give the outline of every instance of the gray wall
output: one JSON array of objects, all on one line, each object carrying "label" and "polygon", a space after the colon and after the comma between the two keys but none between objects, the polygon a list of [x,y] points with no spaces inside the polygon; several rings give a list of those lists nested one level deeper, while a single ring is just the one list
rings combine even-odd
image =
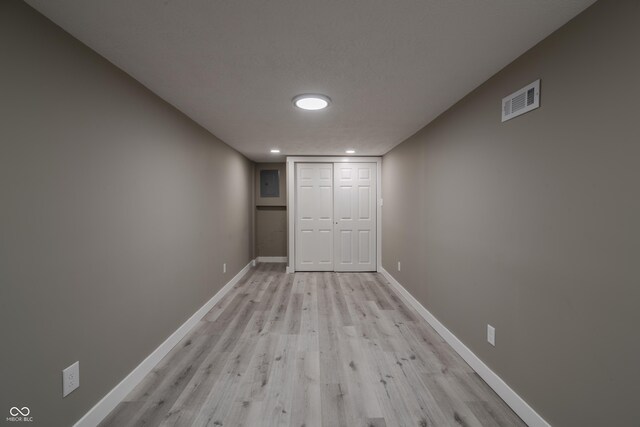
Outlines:
[{"label": "gray wall", "polygon": [[[286,163],[255,163],[255,177],[256,209],[255,216],[256,220],[255,233],[256,257],[267,256],[287,257],[287,238],[288,234],[287,225],[286,170]],[[259,181],[260,171],[264,169],[277,169],[280,173],[280,197],[276,198],[264,198],[260,197],[260,183]]]},{"label": "gray wall", "polygon": [[[610,426],[639,425],[637,406],[640,395],[640,222],[640,86],[637,81],[640,74],[640,2],[633,0],[601,0],[488,81],[433,122],[383,157],[383,265],[430,311],[554,426]],[[542,79],[542,108],[505,123],[500,122],[501,98],[538,78]],[[496,326],[496,348],[486,343],[486,324]],[[397,261],[402,261],[402,270],[397,272]]]},{"label": "gray wall", "polygon": [[[69,426],[78,419],[250,261],[252,250],[253,164],[20,1],[0,1],[0,371],[0,419],[4,422],[11,405],[29,406],[37,426]],[[66,398],[61,398],[61,370],[79,359],[81,387]],[[222,262],[228,263],[228,274],[222,274]]]},{"label": "gray wall", "polygon": [[256,212],[256,233],[255,237],[256,243],[256,257],[287,257],[287,237],[288,233],[287,226],[287,212],[285,207],[278,207],[258,206]]}]

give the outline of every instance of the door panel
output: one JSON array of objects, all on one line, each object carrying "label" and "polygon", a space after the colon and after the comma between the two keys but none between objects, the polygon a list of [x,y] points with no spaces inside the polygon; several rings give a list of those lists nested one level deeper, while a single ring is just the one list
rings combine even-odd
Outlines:
[{"label": "door panel", "polygon": [[334,180],[335,195],[334,199],[335,223],[334,265],[335,271],[376,271],[376,202],[377,198],[376,183],[376,177],[377,167],[375,163],[335,163]]},{"label": "door panel", "polygon": [[333,164],[315,163],[296,163],[295,249],[295,269],[301,271],[333,271],[333,247],[334,243],[333,204]]},{"label": "door panel", "polygon": [[333,253],[332,249],[333,241],[333,230],[324,229],[320,229],[318,233],[317,250],[317,261],[319,265],[321,270],[333,271]]},{"label": "door panel", "polygon": [[333,197],[332,190],[333,190],[331,185],[324,185],[321,183],[318,189],[319,196],[318,205],[318,214],[320,219],[328,221],[331,221],[333,217]]},{"label": "door panel", "polygon": [[372,244],[371,239],[371,232],[368,230],[358,230],[359,258],[359,264],[369,264],[371,261],[369,248],[370,248]]},{"label": "door panel", "polygon": [[357,201],[358,205],[358,211],[359,213],[358,218],[361,220],[371,220],[371,193],[370,195],[371,188],[368,186],[358,186],[358,197]]},{"label": "door panel", "polygon": [[341,263],[351,263],[352,261],[351,257],[352,253],[352,234],[353,234],[351,230],[340,230],[339,234],[340,236],[340,250],[335,252],[341,254]]}]

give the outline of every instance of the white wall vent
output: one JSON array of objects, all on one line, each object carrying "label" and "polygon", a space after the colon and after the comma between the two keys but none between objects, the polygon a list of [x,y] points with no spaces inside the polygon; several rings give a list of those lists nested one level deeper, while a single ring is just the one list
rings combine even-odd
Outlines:
[{"label": "white wall vent", "polygon": [[506,97],[502,99],[502,123],[539,107],[540,99],[540,78],[532,83]]}]

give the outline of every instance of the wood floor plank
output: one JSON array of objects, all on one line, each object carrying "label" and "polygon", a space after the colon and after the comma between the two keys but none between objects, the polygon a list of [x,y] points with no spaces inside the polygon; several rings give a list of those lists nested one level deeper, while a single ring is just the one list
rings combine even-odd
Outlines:
[{"label": "wood floor plank", "polygon": [[205,316],[197,325],[107,417],[100,426],[274,426],[309,427],[364,426],[369,427],[414,426],[525,426],[523,422],[386,281],[378,273],[286,273],[284,264],[271,263],[252,268]]},{"label": "wood floor plank", "polygon": [[348,390],[349,401],[350,405],[352,425],[356,425],[366,419],[374,419],[383,417],[382,412],[373,389],[370,385],[370,376],[366,374],[370,371],[370,367],[364,353],[359,339],[349,334],[341,343],[341,363],[347,367],[342,369],[344,373],[342,379]]},{"label": "wood floor plank", "polygon": [[[242,340],[243,333],[250,321],[255,309],[256,304],[251,301],[251,294],[246,293],[240,311],[236,313],[236,317],[227,322],[227,326],[217,344],[200,364],[191,381],[187,384],[169,412],[164,416],[163,425],[190,425],[199,414],[202,408],[209,403],[210,389],[216,385],[226,369],[228,376],[230,371],[234,373],[242,371],[243,366],[248,366],[248,359],[251,353],[243,350],[252,350],[255,345],[255,340]],[[245,347],[238,343],[243,342]]]},{"label": "wood floor plank", "polygon": [[319,352],[318,315],[317,284],[316,277],[309,274],[303,273],[298,275],[304,278],[304,292],[301,317],[300,338],[298,342],[298,350],[302,352]]},{"label": "wood floor plank", "polygon": [[385,296],[397,312],[407,321],[419,321],[419,316],[413,309],[406,305],[400,296],[392,289],[387,281],[381,274],[376,273],[369,275],[378,286],[380,290]]},{"label": "wood floor plank", "polygon": [[346,411],[344,387],[341,383],[323,383],[321,386],[321,425],[324,427],[348,427]]},{"label": "wood floor plank", "polygon": [[266,427],[288,426],[291,417],[293,394],[293,388],[295,377],[294,373],[297,353],[297,335],[280,334],[278,342],[276,346],[276,354],[270,374],[264,400],[263,417],[262,425]]},{"label": "wood floor plank", "polygon": [[341,284],[339,279],[339,275],[335,274],[331,274],[329,278],[328,285],[331,291],[335,306],[338,314],[339,314],[342,326],[353,326],[353,320],[348,309],[344,293],[343,293]]},{"label": "wood floor plank", "polygon": [[470,409],[451,388],[447,384],[447,374],[422,374],[421,378],[426,386],[434,396],[440,408],[448,418],[451,425],[460,425],[472,427],[482,426],[482,424]]},{"label": "wood floor plank", "polygon": [[[321,384],[338,384],[340,380],[338,371],[336,369],[338,361],[338,352],[337,329],[341,327],[336,317],[328,283],[329,277],[329,273],[321,273],[318,283],[318,319],[319,341],[320,367]],[[323,397],[328,389],[323,387]],[[329,394],[333,393],[330,390]]]},{"label": "wood floor plank", "polygon": [[295,378],[292,405],[291,426],[319,427],[321,424],[321,403],[320,370],[319,354],[316,350],[311,352],[298,352],[295,367]]},{"label": "wood floor plank", "polygon": [[109,414],[102,423],[102,425],[111,426],[121,426],[132,425],[132,420],[135,419],[136,414],[140,411],[144,403],[143,401],[123,401],[118,405],[116,409]]},{"label": "wood floor plank", "polygon": [[131,425],[159,425],[164,417],[170,409],[184,388],[190,381],[193,377],[200,362],[208,353],[205,337],[196,337],[191,340],[192,344],[182,346],[186,350],[183,358],[161,377],[161,381],[157,384],[156,388],[148,390],[145,395],[141,409],[131,420],[131,424],[125,424],[126,426]]}]

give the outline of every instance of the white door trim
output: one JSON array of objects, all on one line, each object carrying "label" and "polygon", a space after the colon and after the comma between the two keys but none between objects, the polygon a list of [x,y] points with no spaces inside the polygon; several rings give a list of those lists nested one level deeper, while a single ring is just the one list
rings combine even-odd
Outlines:
[{"label": "white door trim", "polygon": [[352,157],[330,156],[317,157],[295,156],[286,158],[287,166],[287,184],[288,228],[288,261],[287,272],[291,273],[295,272],[295,187],[295,164],[299,162],[310,163],[338,163],[342,162],[359,163],[376,163],[377,174],[376,181],[377,202],[376,207],[376,268],[379,273],[381,266],[381,251],[382,247],[381,243],[382,235],[381,231],[382,211],[382,196],[381,173],[382,157]]}]

